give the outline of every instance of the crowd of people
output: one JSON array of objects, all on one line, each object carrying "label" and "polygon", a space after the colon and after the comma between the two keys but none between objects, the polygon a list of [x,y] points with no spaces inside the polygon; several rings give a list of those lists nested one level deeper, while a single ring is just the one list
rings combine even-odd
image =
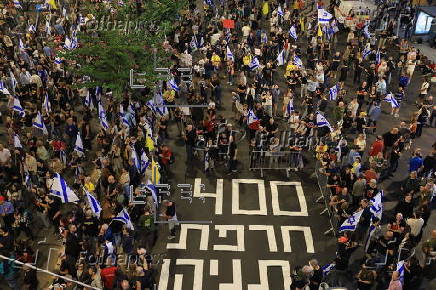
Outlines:
[{"label": "crowd of people", "polygon": [[[155,224],[155,217],[168,221],[168,239],[175,239],[177,230],[176,202],[162,192],[155,184],[171,182],[173,163],[186,161],[186,168],[199,159],[206,173],[213,173],[216,166],[224,166],[229,174],[238,174],[240,132],[244,132],[254,161],[266,151],[304,151],[316,157],[308,161],[321,164],[317,174],[326,179],[328,205],[334,217],[338,239],[336,256],[325,268],[313,259],[308,265],[295,268],[292,287],[316,289],[323,283],[333,286],[353,285],[357,289],[411,289],[419,284],[427,269],[434,264],[436,232],[422,245],[426,267],[415,253],[430,214],[436,188],[434,181],[436,148],[421,150],[414,145],[427,127],[433,127],[435,111],[431,92],[432,72],[429,68],[429,60],[406,40],[394,38],[394,19],[377,34],[373,22],[347,27],[337,3],[290,1],[209,0],[198,8],[196,1],[189,1],[188,13],[183,13],[161,47],[173,53],[170,77],[136,99],[127,91],[121,101],[114,98],[110,89],[98,87],[88,88],[80,86],[84,76],[77,76],[72,69],[73,64],[58,55],[59,51],[74,49],[69,38],[72,31],[88,29],[79,16],[81,5],[65,13],[49,4],[40,17],[46,17],[46,27],[36,26],[34,13],[22,7],[19,1],[7,1],[1,7],[1,55],[0,96],[7,107],[1,115],[0,174],[1,181],[0,202],[1,224],[0,233],[0,274],[11,289],[42,289],[35,269],[28,266],[18,267],[14,260],[32,264],[37,245],[35,237],[51,236],[60,240],[64,246],[57,271],[62,277],[53,280],[53,289],[154,289],[159,261],[153,251],[158,234],[166,231]],[[401,186],[401,191],[384,192],[379,184],[396,174],[400,157],[412,154],[409,165],[409,176]],[[394,127],[387,132],[378,132],[379,118],[387,105]],[[140,14],[142,2],[116,3],[100,1],[93,4],[116,10],[132,4]],[[391,214],[374,207],[382,204],[386,195],[401,200]],[[350,259],[357,248],[364,249],[360,271],[353,273],[350,268]],[[181,138],[185,143],[186,157],[176,161],[177,150],[168,145],[169,140]],[[312,143],[282,144],[280,134],[288,131],[296,140],[313,139]],[[180,69],[188,66],[196,73],[187,82]],[[299,154],[288,167],[303,169],[302,158]],[[410,117],[399,111],[405,104],[414,108]],[[135,263],[119,263],[119,254],[127,255]],[[164,107],[177,104],[184,100],[194,107]],[[418,93],[407,89],[413,82],[420,82]],[[169,136],[169,127],[176,127],[179,136]],[[233,28],[225,28],[223,20],[232,20]],[[131,204],[132,195],[143,202]],[[34,229],[36,223],[41,223],[41,230]],[[383,4],[379,4],[380,12],[383,19]],[[354,228],[342,229],[346,223]],[[350,282],[350,273],[357,279]],[[403,0],[400,5],[412,5]],[[387,230],[380,229],[387,222]]]}]

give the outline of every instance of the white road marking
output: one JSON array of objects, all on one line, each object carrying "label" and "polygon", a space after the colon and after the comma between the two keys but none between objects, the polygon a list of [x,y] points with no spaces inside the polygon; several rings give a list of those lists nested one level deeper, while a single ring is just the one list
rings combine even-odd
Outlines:
[{"label": "white road marking", "polygon": [[275,236],[274,227],[273,225],[249,225],[249,230],[252,231],[266,231],[268,241],[269,251],[272,252],[278,252],[278,249],[276,240]]},{"label": "white road marking", "polygon": [[215,230],[219,230],[219,238],[223,238],[227,237],[227,231],[236,231],[237,233],[237,245],[214,245],[213,248],[214,251],[238,251],[243,252],[245,251],[244,230],[244,225],[215,225]]},{"label": "white road marking", "polygon": [[[302,216],[307,217],[308,215],[307,205],[303,189],[300,182],[290,182],[274,181],[270,181],[270,185],[272,198],[272,203],[273,215],[280,216]],[[280,209],[278,194],[278,186],[295,186],[300,207],[300,211],[285,211]]]},{"label": "white road marking", "polygon": [[[193,280],[193,287],[188,289],[198,290],[202,290],[203,274],[204,259],[177,259],[176,261],[176,265],[193,265],[194,267]],[[176,274],[175,276],[175,280],[174,289],[177,290],[181,290],[182,286],[183,274]]]},{"label": "white road marking", "polygon": [[158,290],[167,290],[168,286],[169,275],[171,259],[163,259],[163,262],[160,273],[160,277],[158,286]]},{"label": "white road marking", "polygon": [[209,193],[201,192],[201,178],[195,178],[194,185],[194,190],[193,197],[195,198],[204,197],[215,198],[215,215],[222,215],[223,209],[223,179],[217,179],[216,193]]},{"label": "white road marking", "polygon": [[210,276],[218,276],[218,260],[214,259],[211,259],[210,262]]},{"label": "white road marking", "polygon": [[242,279],[241,260],[239,259],[232,259],[233,269],[233,283],[220,283],[219,286],[219,290],[242,290]]},{"label": "white road marking", "polygon": [[[249,215],[262,215],[266,216],[267,214],[266,198],[264,180],[256,179],[232,179],[232,214]],[[259,210],[244,210],[240,209],[239,204],[239,184],[258,184],[258,188]],[[246,194],[251,194],[250,192]]]},{"label": "white road marking", "polygon": [[289,261],[283,260],[258,260],[259,268],[259,276],[260,284],[248,284],[248,290],[270,290],[268,279],[268,267],[278,266],[282,268],[283,278],[283,285],[285,290],[289,290],[292,282],[290,275],[291,275]]},{"label": "white road marking", "polygon": [[205,251],[208,250],[209,234],[209,225],[191,224],[181,224],[180,236],[179,241],[178,243],[168,243],[167,245],[167,249],[181,249],[186,250],[187,248],[187,236],[188,230],[201,230],[201,237],[199,250]]},{"label": "white road marking", "polygon": [[313,239],[310,227],[304,226],[281,226],[281,230],[283,243],[284,247],[284,252],[292,252],[291,248],[290,237],[290,231],[302,231],[304,234],[305,241],[307,250],[307,253],[315,253]]}]

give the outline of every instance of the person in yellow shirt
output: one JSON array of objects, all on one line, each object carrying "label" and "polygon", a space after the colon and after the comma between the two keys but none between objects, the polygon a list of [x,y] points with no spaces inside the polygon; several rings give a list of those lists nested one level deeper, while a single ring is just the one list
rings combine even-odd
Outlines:
[{"label": "person in yellow shirt", "polygon": [[88,192],[93,193],[95,190],[95,186],[91,181],[91,179],[88,175],[86,178],[85,176],[84,185],[85,188]]},{"label": "person in yellow shirt", "polygon": [[212,64],[215,68],[216,71],[218,71],[220,67],[221,61],[221,59],[219,55],[218,55],[214,52],[212,55],[211,60]]},{"label": "person in yellow shirt", "polygon": [[245,55],[243,58],[243,62],[244,68],[246,71],[249,71],[249,68],[248,67],[252,59],[251,55],[247,54],[249,55]]}]

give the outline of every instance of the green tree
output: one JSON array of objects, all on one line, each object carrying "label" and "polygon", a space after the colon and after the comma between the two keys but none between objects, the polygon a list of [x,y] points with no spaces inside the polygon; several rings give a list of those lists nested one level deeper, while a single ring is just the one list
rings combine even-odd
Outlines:
[{"label": "green tree", "polygon": [[[136,31],[131,31],[127,34],[122,30],[111,30],[83,31],[78,33],[80,47],[72,50],[61,52],[60,55],[74,64],[67,67],[77,77],[89,76],[90,80],[80,84],[80,86],[93,87],[98,86],[111,89],[115,97],[120,98],[124,91],[128,90],[130,68],[146,73],[145,84],[149,89],[153,87],[158,78],[154,70],[155,52],[157,60],[166,60],[169,56],[162,47],[165,37],[174,29],[177,17],[181,10],[186,7],[186,1],[162,0],[146,1],[141,14],[131,14],[132,6],[126,6],[119,9],[116,17],[122,21],[126,19],[128,13],[129,21],[136,21],[142,24],[142,28]],[[104,16],[100,9],[99,16]]]}]

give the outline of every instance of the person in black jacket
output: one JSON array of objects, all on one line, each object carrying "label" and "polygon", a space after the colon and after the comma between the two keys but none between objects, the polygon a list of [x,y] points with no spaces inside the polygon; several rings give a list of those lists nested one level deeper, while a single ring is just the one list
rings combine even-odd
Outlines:
[{"label": "person in black jacket", "polygon": [[38,282],[37,275],[37,271],[33,269],[26,265],[24,265],[23,268],[24,277],[23,278],[23,283],[24,289],[33,290],[37,290],[38,288]]}]

